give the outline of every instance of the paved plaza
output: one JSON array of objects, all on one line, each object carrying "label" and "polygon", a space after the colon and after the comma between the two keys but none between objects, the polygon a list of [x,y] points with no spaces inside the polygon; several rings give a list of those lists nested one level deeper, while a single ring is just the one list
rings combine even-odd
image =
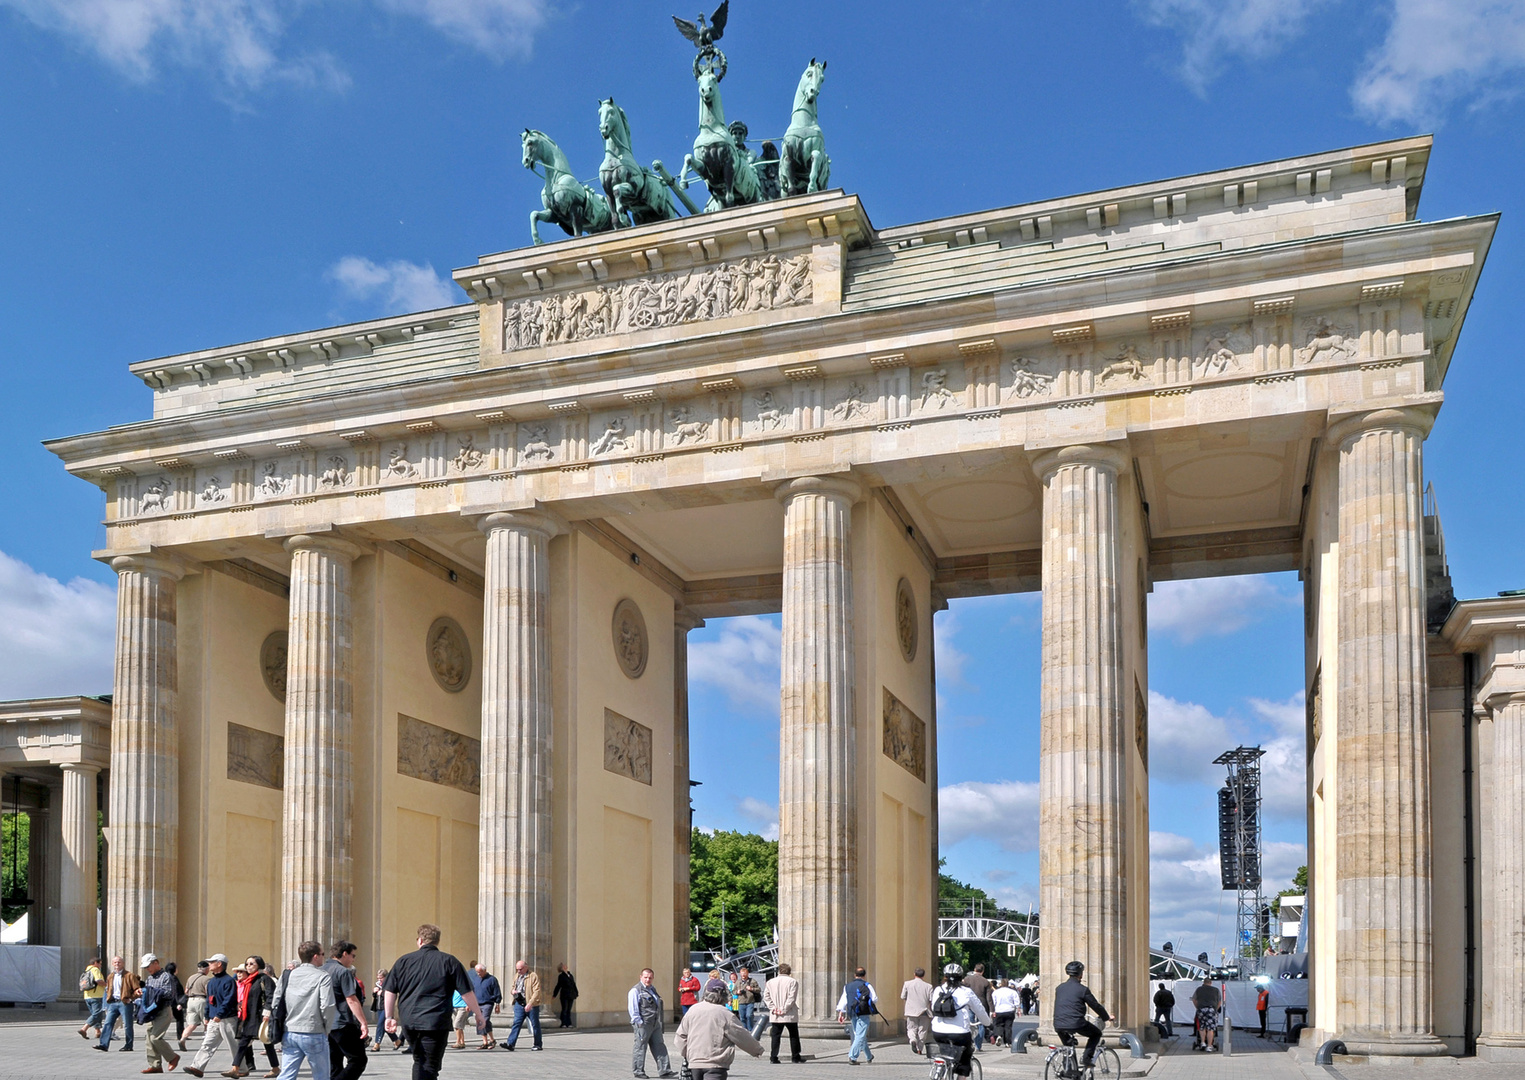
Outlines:
[{"label": "paved plaza", "polygon": [[[1358,1080],[1369,1075],[1375,1080],[1417,1080],[1442,1074],[1476,1080],[1513,1080],[1521,1074],[1518,1065],[1445,1058],[1419,1066],[1354,1064],[1327,1068],[1298,1063],[1280,1047],[1243,1032],[1236,1034],[1236,1052],[1231,1056],[1191,1053],[1188,1038],[1178,1038],[1165,1047],[1162,1055],[1142,1062],[1123,1057],[1125,1073],[1160,1080]],[[139,1076],[145,1062],[141,1037],[132,1054],[118,1052],[119,1040],[108,1055],[95,1052],[73,1032],[79,1021],[59,1007],[27,1017],[30,1010],[0,1010],[0,1079],[92,1077],[125,1080]],[[572,1080],[624,1080],[629,1077],[630,1036],[620,1031],[562,1032],[552,1029],[545,1032],[545,1052],[531,1055],[526,1040],[513,1056],[499,1051],[449,1050],[441,1077],[451,1080],[527,1077]],[[740,1054],[730,1076],[736,1080],[848,1080],[847,1041],[806,1041],[805,1050],[810,1059],[804,1065],[772,1064]],[[925,1060],[913,1057],[903,1040],[873,1042],[874,1061],[864,1078],[852,1072],[852,1080],[923,1080],[929,1071]],[[1028,1080],[1042,1076],[1043,1054],[1016,1055],[989,1049],[979,1057],[990,1080]],[[366,1077],[404,1080],[411,1075],[411,1056],[386,1049],[370,1057]],[[226,1050],[218,1050],[206,1075],[213,1078],[230,1064]]]}]

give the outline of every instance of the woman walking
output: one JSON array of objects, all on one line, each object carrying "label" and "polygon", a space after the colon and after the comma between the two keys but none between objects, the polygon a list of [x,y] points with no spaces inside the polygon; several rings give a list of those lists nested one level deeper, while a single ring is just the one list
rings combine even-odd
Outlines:
[{"label": "woman walking", "polygon": [[[265,973],[265,962],[261,956],[250,955],[236,976],[237,996],[237,1019],[239,1038],[234,1052],[232,1068],[221,1074],[226,1077],[235,1078],[248,1076],[254,1071],[255,1065],[252,1044],[258,1038],[263,1019],[272,1009],[275,987],[273,979]],[[270,1067],[265,1077],[279,1076],[280,1062],[273,1045],[266,1043],[264,1047]]]},{"label": "woman walking", "polygon": [[560,1001],[560,1027],[565,1028],[574,1027],[573,1018],[573,1005],[579,993],[573,974],[567,967],[566,962],[561,962],[558,966],[558,976],[552,994]]},{"label": "woman walking", "polygon": [[384,989],[388,973],[387,969],[377,969],[374,982],[372,1003],[375,1014],[375,1037],[373,1046],[376,1051],[380,1051],[382,1039],[384,1034],[391,1039],[394,1049],[401,1050],[405,1042],[398,1034],[385,1032],[385,1022],[386,1018]]}]

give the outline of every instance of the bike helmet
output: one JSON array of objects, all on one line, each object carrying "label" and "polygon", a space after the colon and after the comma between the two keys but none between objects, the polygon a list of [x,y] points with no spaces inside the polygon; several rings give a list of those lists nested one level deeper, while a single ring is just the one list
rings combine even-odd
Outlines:
[{"label": "bike helmet", "polygon": [[965,972],[961,965],[955,962],[947,964],[943,970],[944,977],[952,980],[959,981],[964,977]]},{"label": "bike helmet", "polygon": [[1083,964],[1077,960],[1068,963],[1065,968],[1066,975],[1072,977],[1082,975],[1085,969]]}]

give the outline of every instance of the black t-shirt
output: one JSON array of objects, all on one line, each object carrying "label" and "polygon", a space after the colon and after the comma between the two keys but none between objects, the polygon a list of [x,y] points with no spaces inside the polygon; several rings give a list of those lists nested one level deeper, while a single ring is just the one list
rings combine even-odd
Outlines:
[{"label": "black t-shirt", "polygon": [[452,1014],[452,995],[457,992],[463,995],[474,992],[464,967],[455,956],[440,951],[437,946],[429,945],[401,957],[392,965],[384,990],[397,995],[397,1019],[405,1028],[416,1031],[435,1031],[449,1028]]},{"label": "black t-shirt", "polygon": [[1075,979],[1068,979],[1055,990],[1054,1000],[1053,1023],[1055,1028],[1067,1030],[1078,1029],[1087,1022],[1087,1010],[1093,1010],[1105,1022],[1109,1022],[1111,1017],[1083,984]]},{"label": "black t-shirt", "polygon": [[346,967],[336,959],[330,958],[322,966],[322,970],[330,973],[333,979],[337,1008],[336,1026],[351,1025],[358,1026],[358,1019],[354,1017],[346,1001],[347,997],[352,996],[361,1001],[361,992],[353,969]]}]

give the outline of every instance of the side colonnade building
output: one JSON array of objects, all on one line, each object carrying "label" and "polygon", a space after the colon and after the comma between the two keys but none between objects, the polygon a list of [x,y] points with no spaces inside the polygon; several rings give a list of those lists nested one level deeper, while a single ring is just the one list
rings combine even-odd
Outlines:
[{"label": "side colonnade building", "polygon": [[[301,938],[357,940],[368,965],[406,950],[417,923],[439,922],[448,949],[503,973],[520,957],[548,976],[563,959],[579,972],[585,1022],[622,1023],[625,992],[643,965],[670,987],[689,953],[687,633],[710,616],[782,612],[779,947],[802,980],[804,1020],[829,1028],[838,989],[858,962],[888,981],[935,956],[937,737],[932,615],[952,597],[1043,589],[1040,869],[1043,984],[1079,957],[1099,997],[1133,1030],[1148,1021],[1148,592],[1158,580],[1296,569],[1307,583],[1315,1034],[1334,1033],[1369,1053],[1444,1054],[1467,1034],[1449,1014],[1454,958],[1440,955],[1430,772],[1422,447],[1497,218],[1416,219],[1430,139],[1412,138],[883,230],[855,197],[834,191],[498,254],[454,274],[470,304],[133,364],[153,393],[152,420],[49,443],[70,469],[106,492],[106,548],[121,585],[109,811],[108,947],[124,952],[292,954]],[[1496,1005],[1479,1030],[1525,1038],[1525,1019]]]}]

